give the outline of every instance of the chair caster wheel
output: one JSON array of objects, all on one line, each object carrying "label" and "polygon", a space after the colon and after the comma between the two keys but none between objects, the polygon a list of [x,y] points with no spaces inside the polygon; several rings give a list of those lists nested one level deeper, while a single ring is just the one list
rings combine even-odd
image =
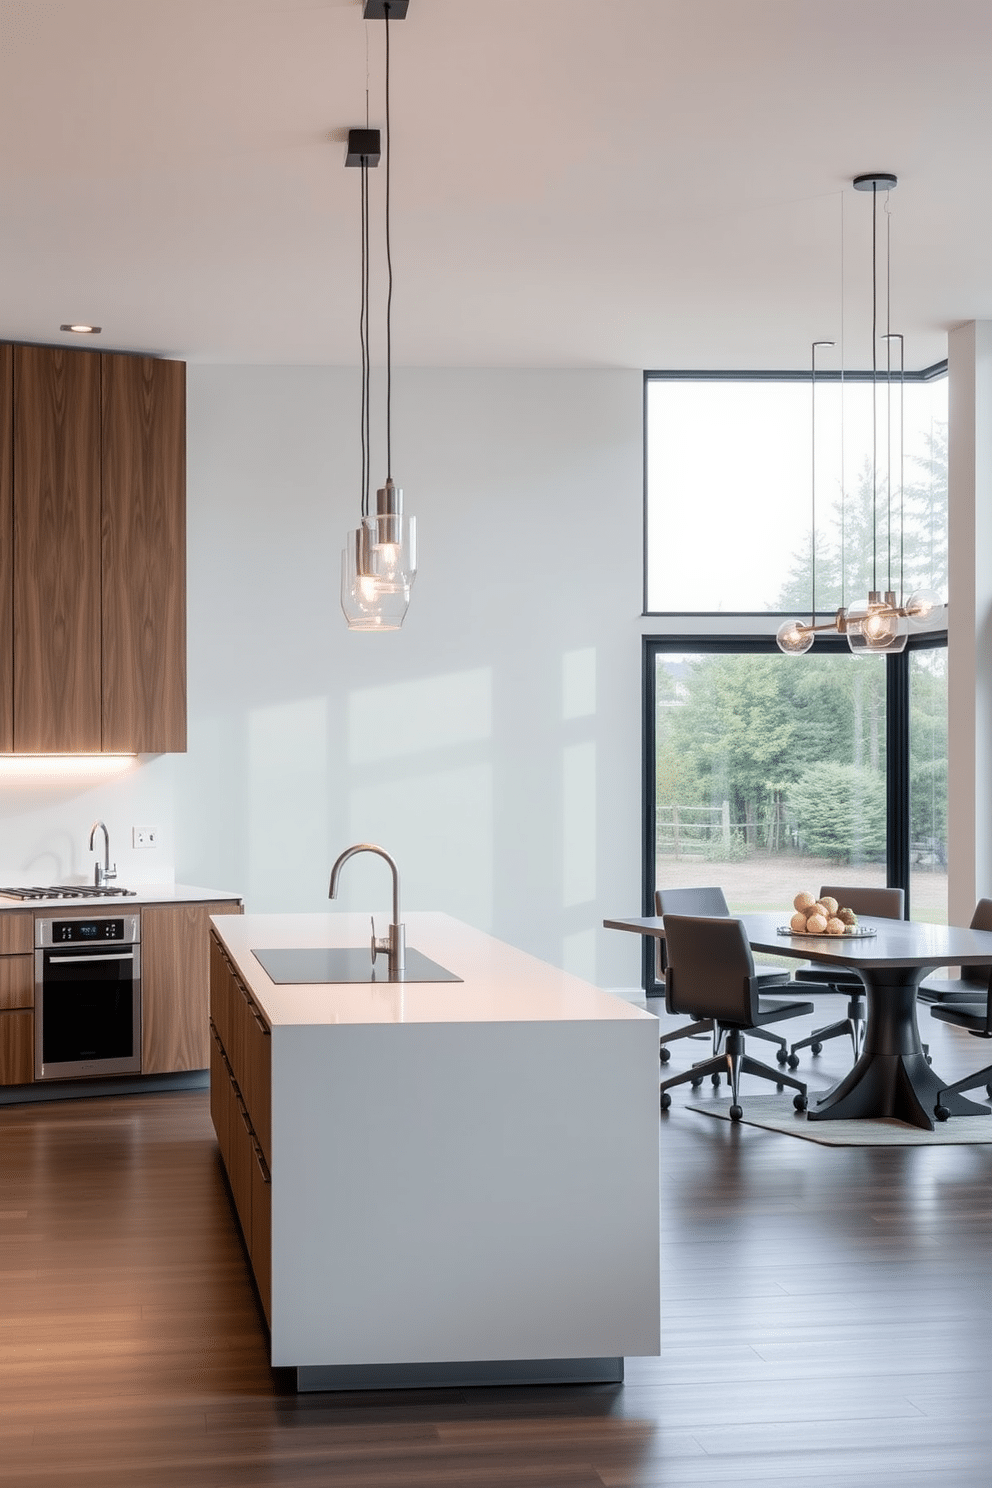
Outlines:
[{"label": "chair caster wheel", "polygon": [[992,1084],[987,1084],[986,1087],[987,1095],[989,1100],[992,1100]]},{"label": "chair caster wheel", "polygon": [[937,1120],[943,1122],[947,1121],[951,1114],[948,1108],[940,1104],[935,1107],[935,1115]]},{"label": "chair caster wheel", "polygon": [[781,1065],[786,1065],[788,1058],[787,1050],[783,1048],[779,1048],[776,1052],[776,1061]]},{"label": "chair caster wheel", "polygon": [[671,1097],[669,1091],[663,1091],[660,1095],[660,1107],[663,1112],[669,1109],[671,1105]]},{"label": "chair caster wheel", "polygon": [[711,1075],[711,1083],[714,1087],[718,1087],[720,1084],[720,1076],[717,1072]]},{"label": "chair caster wheel", "polygon": [[793,1104],[795,1109],[800,1112],[805,1111],[808,1105],[808,1100],[806,1095],[799,1093],[793,1099]]},{"label": "chair caster wheel", "polygon": [[671,1056],[671,1050],[666,1046],[661,1046],[660,1051],[660,1063],[669,1063]]},{"label": "chair caster wheel", "polygon": [[695,1090],[699,1088],[702,1084],[702,1077],[697,1077],[692,1079],[690,1083],[690,1087]]},{"label": "chair caster wheel", "polygon": [[933,1061],[931,1056],[928,1052],[925,1056],[926,1062],[928,1066],[932,1066]]},{"label": "chair caster wheel", "polygon": [[732,1122],[737,1122],[741,1121],[743,1114],[742,1107],[736,1104],[730,1106],[729,1115]]},{"label": "chair caster wheel", "polygon": [[799,1056],[794,1053],[789,1056],[787,1063],[790,1069],[794,1069],[798,1068],[800,1061]]},{"label": "chair caster wheel", "polygon": [[781,1082],[776,1082],[776,1089],[777,1093],[781,1093],[785,1087]]},{"label": "chair caster wheel", "polygon": [[818,1056],[822,1051],[822,1043],[819,1042],[815,1042],[810,1045],[811,1053]]}]

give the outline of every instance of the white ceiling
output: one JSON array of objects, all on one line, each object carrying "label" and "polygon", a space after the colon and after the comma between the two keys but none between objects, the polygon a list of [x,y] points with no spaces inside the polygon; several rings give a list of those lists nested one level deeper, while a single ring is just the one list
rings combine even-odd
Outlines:
[{"label": "white ceiling", "polygon": [[[847,365],[863,362],[871,199],[848,188],[855,173],[890,169],[901,177],[892,205],[892,325],[907,335],[907,364],[920,367],[944,356],[948,326],[992,315],[992,151],[992,13],[987,0],[411,0],[408,19],[392,26],[393,120],[394,360],[413,365],[628,367],[806,366],[811,338],[839,333],[841,208],[845,212]],[[357,364],[359,172],[343,168],[346,128],[364,122],[367,37],[374,124],[382,124],[382,22],[364,23],[356,0],[0,0],[0,337],[58,342],[60,322],[87,318],[104,326],[101,345],[228,362]]]}]

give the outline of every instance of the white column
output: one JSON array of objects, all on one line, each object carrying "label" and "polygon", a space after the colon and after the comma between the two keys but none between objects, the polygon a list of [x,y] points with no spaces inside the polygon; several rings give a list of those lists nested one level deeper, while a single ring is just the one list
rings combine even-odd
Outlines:
[{"label": "white column", "polygon": [[949,922],[967,925],[978,897],[992,896],[992,321],[966,323],[949,334],[949,592],[948,625],[949,786],[948,795]]}]

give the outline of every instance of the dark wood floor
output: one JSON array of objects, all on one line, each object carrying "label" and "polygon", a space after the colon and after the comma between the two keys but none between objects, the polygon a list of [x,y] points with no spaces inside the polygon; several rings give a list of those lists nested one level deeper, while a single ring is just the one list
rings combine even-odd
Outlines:
[{"label": "dark wood floor", "polygon": [[[687,1112],[681,1092],[662,1123],[663,1355],[629,1362],[624,1386],[295,1397],[287,1376],[268,1369],[265,1338],[218,1163],[204,1092],[182,1092],[0,1109],[0,1482],[31,1488],[288,1488],[292,1485],[513,1488],[680,1488],[698,1484],[823,1484],[825,1488],[988,1488],[992,1480],[992,1147],[833,1149]],[[931,1023],[923,1014],[943,1074],[979,1066],[992,1047]],[[844,1048],[837,1042],[816,1062],[820,1087],[844,1071]],[[685,1044],[675,1060],[706,1052]]]}]

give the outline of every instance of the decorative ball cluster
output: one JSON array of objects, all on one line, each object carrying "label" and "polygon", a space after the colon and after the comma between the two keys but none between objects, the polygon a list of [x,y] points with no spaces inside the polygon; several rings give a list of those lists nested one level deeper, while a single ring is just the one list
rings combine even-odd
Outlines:
[{"label": "decorative ball cluster", "polygon": [[817,901],[811,893],[801,892],[793,900],[795,913],[790,919],[790,930],[796,934],[831,935],[843,935],[846,929],[857,924],[857,917],[851,909],[840,906],[838,901],[830,895]]}]

